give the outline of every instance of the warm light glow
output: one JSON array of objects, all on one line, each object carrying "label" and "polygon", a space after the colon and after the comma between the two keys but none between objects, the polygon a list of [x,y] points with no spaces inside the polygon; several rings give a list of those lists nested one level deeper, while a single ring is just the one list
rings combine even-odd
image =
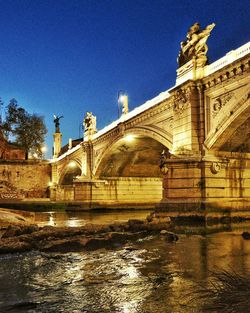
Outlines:
[{"label": "warm light glow", "polygon": [[56,224],[55,220],[54,215],[53,213],[49,213],[49,217],[48,215],[49,220],[47,221],[47,225],[50,226],[55,226]]},{"label": "warm light glow", "polygon": [[48,184],[49,187],[50,185],[50,187],[54,184],[50,181]]},{"label": "warm light glow", "polygon": [[67,165],[72,168],[76,167],[76,163],[73,161],[69,161],[71,162]]},{"label": "warm light glow", "polygon": [[47,147],[46,146],[42,146],[44,147],[41,147],[41,152],[44,153],[47,151]]},{"label": "warm light glow", "polygon": [[80,221],[75,218],[76,219],[71,219],[73,218],[69,219],[66,221],[66,226],[71,227],[79,227],[80,225]]},{"label": "warm light glow", "polygon": [[35,152],[33,155],[34,158],[37,158],[38,156],[37,152],[36,154]]},{"label": "warm light glow", "polygon": [[126,97],[125,95],[120,95],[119,98],[119,102],[124,102],[124,101]]},{"label": "warm light glow", "polygon": [[127,137],[126,135],[124,139],[128,142],[132,142],[133,141],[135,137],[132,135],[127,135]]}]

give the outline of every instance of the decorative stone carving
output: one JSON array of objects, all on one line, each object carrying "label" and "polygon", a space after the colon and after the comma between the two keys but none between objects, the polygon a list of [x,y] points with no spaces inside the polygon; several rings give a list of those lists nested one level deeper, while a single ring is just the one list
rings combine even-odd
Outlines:
[{"label": "decorative stone carving", "polygon": [[[237,76],[247,72],[249,68],[249,65],[247,57],[246,59],[240,60],[239,60],[236,65],[236,63],[229,64],[231,65],[224,70],[223,68],[216,72],[210,76],[210,75],[204,80],[205,84],[204,83],[205,89],[208,89],[212,87],[221,83],[221,81],[225,82],[230,79]],[[240,66],[241,70],[242,68],[242,72],[239,74],[237,70]],[[239,64],[238,62],[239,62],[241,63]]]},{"label": "decorative stone carving", "polygon": [[96,133],[97,132],[96,125],[96,116],[93,115],[92,112],[87,112],[83,122],[84,129],[86,134],[89,136],[90,136]]},{"label": "decorative stone carving", "polygon": [[160,161],[160,169],[162,173],[162,174],[166,175],[168,171],[167,160],[170,159],[170,154],[169,150],[165,151],[167,150],[163,150],[161,154]]},{"label": "decorative stone carving", "polygon": [[94,150],[94,156],[97,157],[102,153],[103,149],[101,147],[100,149]]},{"label": "decorative stone carving", "polygon": [[213,112],[212,110],[213,117],[215,117],[221,109],[222,107],[221,101],[220,98],[218,98],[214,101],[213,106]]},{"label": "decorative stone carving", "polygon": [[198,67],[199,66],[203,66],[206,64],[207,60],[206,54],[208,50],[208,48],[206,44],[206,42],[212,30],[215,26],[215,24],[213,23],[209,25],[203,30],[200,29],[200,23],[196,23],[192,26],[191,26],[187,34],[186,39],[186,40],[181,42],[181,49],[179,53],[177,61],[178,61],[179,67],[183,66],[184,64],[193,59],[196,59]]},{"label": "decorative stone carving", "polygon": [[221,169],[221,164],[217,162],[213,162],[210,167],[210,169],[213,174],[217,174]]},{"label": "decorative stone carving", "polygon": [[125,128],[125,124],[123,123],[119,123],[118,125],[118,129],[120,136],[124,136]]},{"label": "decorative stone carving", "polygon": [[129,146],[125,144],[121,145],[123,146],[118,147],[118,150],[121,152],[126,152],[129,148]]},{"label": "decorative stone carving", "polygon": [[188,90],[178,89],[174,95],[173,102],[174,100],[173,109],[174,111],[180,114],[182,114],[185,109],[189,106],[189,101],[188,103],[189,98],[189,94],[190,95]]},{"label": "decorative stone carving", "polygon": [[216,116],[218,113],[222,108],[224,106],[230,101],[234,94],[232,93],[234,92],[229,92],[216,99],[215,100],[212,107],[213,112],[212,110],[213,117],[217,117]]}]

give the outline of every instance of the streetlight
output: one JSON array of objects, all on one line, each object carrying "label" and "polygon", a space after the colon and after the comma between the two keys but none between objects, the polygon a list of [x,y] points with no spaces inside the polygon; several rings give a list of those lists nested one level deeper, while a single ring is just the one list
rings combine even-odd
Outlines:
[{"label": "streetlight", "polygon": [[43,146],[41,147],[42,159],[44,159],[45,155],[45,154],[47,151],[47,147],[45,146]]}]

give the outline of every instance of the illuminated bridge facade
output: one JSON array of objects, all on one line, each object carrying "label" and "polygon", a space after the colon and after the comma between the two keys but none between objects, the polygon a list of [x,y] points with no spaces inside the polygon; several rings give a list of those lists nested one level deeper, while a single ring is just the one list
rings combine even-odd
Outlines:
[{"label": "illuminated bridge facade", "polygon": [[85,137],[83,141],[52,160],[52,176],[51,199],[57,201],[67,201],[77,203],[84,207],[98,208],[103,207],[152,207],[156,205],[163,210],[178,209],[182,210],[212,208],[230,208],[243,210],[250,208],[250,92],[249,61],[250,43],[248,43],[210,65],[199,67],[192,60],[177,70],[176,85],[128,113],[93,135]]}]

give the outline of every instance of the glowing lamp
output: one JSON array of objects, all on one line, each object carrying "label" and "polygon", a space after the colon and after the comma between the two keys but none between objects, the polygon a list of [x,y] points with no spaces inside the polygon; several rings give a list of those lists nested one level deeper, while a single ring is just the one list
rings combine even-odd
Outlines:
[{"label": "glowing lamp", "polygon": [[47,151],[47,147],[46,146],[42,146],[44,147],[41,147],[41,152],[44,153]]}]

